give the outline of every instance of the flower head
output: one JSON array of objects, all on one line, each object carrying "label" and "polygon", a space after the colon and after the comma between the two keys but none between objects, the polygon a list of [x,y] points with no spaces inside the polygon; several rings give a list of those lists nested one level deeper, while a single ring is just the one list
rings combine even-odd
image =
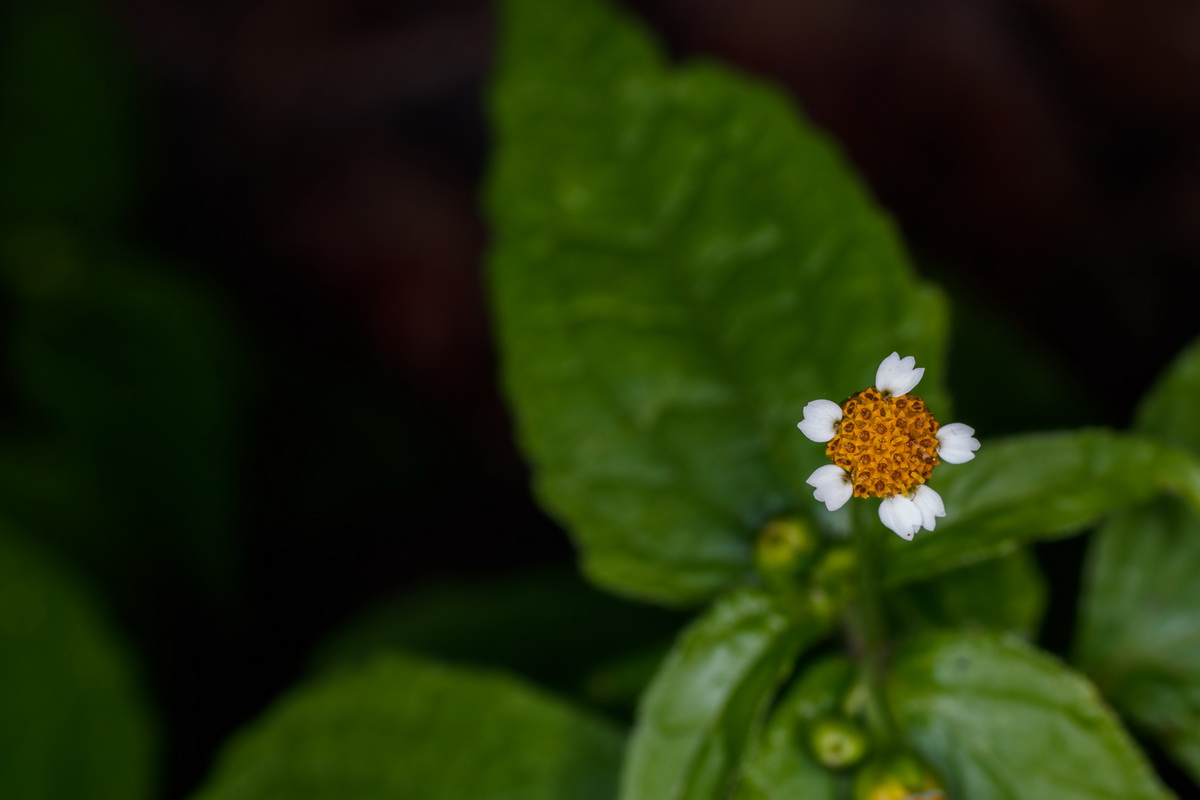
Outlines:
[{"label": "flower head", "polygon": [[922,379],[924,368],[915,368],[915,359],[892,353],[880,365],[876,374],[876,386],[857,393],[839,405],[821,398],[805,405],[799,428],[810,440],[826,443],[826,454],[833,463],[816,469],[806,482],[814,488],[814,497],[833,512],[852,498],[882,497],[879,514],[884,525],[908,541],[921,529],[934,530],[937,517],[946,516],[941,497],[925,484],[940,461],[957,464],[971,460],[980,446],[971,427],[957,422],[941,427],[920,397],[909,394]]}]

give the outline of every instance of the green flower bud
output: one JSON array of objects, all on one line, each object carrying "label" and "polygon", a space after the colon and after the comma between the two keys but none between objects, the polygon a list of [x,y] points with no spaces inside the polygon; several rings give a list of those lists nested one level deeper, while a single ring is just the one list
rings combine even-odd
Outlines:
[{"label": "green flower bud", "polygon": [[755,560],[757,568],[767,582],[779,586],[792,586],[799,575],[810,565],[820,546],[820,538],[809,523],[796,517],[786,517],[770,521],[761,531],[756,542]]},{"label": "green flower bud", "polygon": [[867,736],[857,724],[846,718],[829,716],[821,719],[814,723],[809,732],[809,742],[815,757],[824,767],[834,770],[841,770],[857,764],[865,756],[868,746]]}]

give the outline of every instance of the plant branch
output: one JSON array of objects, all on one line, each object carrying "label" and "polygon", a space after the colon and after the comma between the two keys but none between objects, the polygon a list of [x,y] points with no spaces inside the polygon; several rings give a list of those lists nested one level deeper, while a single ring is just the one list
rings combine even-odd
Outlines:
[{"label": "plant branch", "polygon": [[880,535],[884,529],[873,519],[868,503],[856,502],[853,520],[853,533],[858,559],[859,586],[857,596],[851,608],[851,623],[859,640],[867,692],[867,717],[871,729],[881,743],[893,743],[898,737],[897,728],[886,697],[886,667],[888,648],[888,639],[883,612],[879,575],[879,563]]}]

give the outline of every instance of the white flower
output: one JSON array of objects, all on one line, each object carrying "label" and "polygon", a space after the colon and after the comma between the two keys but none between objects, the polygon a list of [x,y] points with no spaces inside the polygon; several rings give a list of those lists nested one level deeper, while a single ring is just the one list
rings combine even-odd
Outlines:
[{"label": "white flower", "polygon": [[911,495],[895,495],[884,499],[881,503],[879,511],[880,520],[884,525],[903,538],[910,541],[922,527],[931,531],[935,529],[936,518],[945,516],[944,504],[937,492],[924,485],[919,485]]},{"label": "white flower", "polygon": [[922,511],[913,501],[903,494],[886,497],[881,503],[879,509],[879,517],[884,525],[906,540],[911,541],[918,530],[922,527],[923,517]]},{"label": "white flower", "polygon": [[942,517],[946,515],[944,504],[939,494],[926,485],[919,485],[911,497],[913,503],[921,513],[922,519],[922,527],[931,531],[935,529],[936,517]]},{"label": "white flower", "polygon": [[909,356],[902,359],[897,352],[893,352],[880,365],[877,371],[875,386],[880,392],[898,397],[906,394],[916,387],[923,375],[925,368],[915,368],[915,357]]},{"label": "white flower", "polygon": [[938,454],[942,461],[953,464],[960,464],[972,460],[975,456],[975,451],[980,448],[980,442],[973,436],[974,429],[962,423],[951,423],[941,427],[936,435],[939,443],[938,448]]},{"label": "white flower", "polygon": [[843,418],[842,408],[830,400],[818,399],[807,404],[803,410],[804,419],[796,425],[809,439],[815,442],[828,442],[836,435],[837,425]]},{"label": "white flower", "polygon": [[960,464],[972,459],[980,446],[972,428],[959,422],[940,426],[919,396],[909,394],[923,377],[924,369],[915,367],[915,357],[901,357],[895,351],[880,364],[876,374],[876,386],[853,395],[840,405],[825,399],[814,400],[805,406],[798,428],[813,442],[827,443],[826,452],[833,463],[818,467],[806,481],[814,490],[814,497],[831,511],[841,508],[851,497],[880,498],[880,522],[906,540],[911,540],[920,529],[935,530],[937,518],[947,516],[942,497],[926,484],[938,463]]},{"label": "white flower", "polygon": [[849,474],[843,468],[830,464],[816,469],[806,482],[815,489],[814,494],[815,499],[825,504],[829,511],[835,511],[844,505],[850,498],[853,490]]}]

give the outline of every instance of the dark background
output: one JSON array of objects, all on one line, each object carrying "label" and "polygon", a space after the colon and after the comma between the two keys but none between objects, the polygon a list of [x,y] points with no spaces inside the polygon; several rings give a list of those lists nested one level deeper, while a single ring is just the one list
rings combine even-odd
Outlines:
[{"label": "dark background", "polygon": [[[299,677],[315,644],[372,602],[446,575],[493,576],[531,564],[570,564],[574,553],[565,536],[535,508],[499,392],[485,299],[486,226],[477,200],[491,145],[483,104],[495,48],[495,9],[483,2],[402,2],[128,0],[100,5],[50,3],[72,34],[13,24],[3,37],[8,53],[33,51],[46,74],[24,75],[10,58],[0,148],[11,148],[24,92],[46,90],[29,102],[66,128],[83,121],[82,150],[98,147],[96,160],[29,183],[88,192],[90,168],[103,176],[82,202],[49,203],[43,216],[15,189],[0,208],[10,267],[0,288],[5,443],[67,441],[85,412],[40,402],[28,327],[51,331],[68,351],[87,353],[89,300],[78,300],[69,325],[42,312],[60,249],[81,298],[104,263],[139,260],[138,281],[164,281],[204,299],[200,317],[218,319],[227,341],[212,369],[228,386],[217,438],[199,429],[196,446],[223,442],[212,471],[227,493],[228,567],[207,571],[155,538],[170,535],[134,515],[149,533],[119,543],[97,522],[89,544],[49,536],[50,546],[98,586],[142,659],[150,690],[165,716],[168,794],[183,794],[204,775],[217,744]],[[837,139],[900,226],[922,272],[950,290],[956,319],[951,378],[961,417],[987,435],[1092,423],[1123,426],[1152,378],[1199,329],[1192,287],[1200,246],[1200,6],[1178,2],[936,0],[901,4],[864,0],[644,0],[631,4],[680,59],[718,58],[783,86],[808,116]],[[145,382],[114,395],[98,439],[120,450],[144,496],[156,496],[160,475],[191,464],[187,441],[148,465],[140,441],[158,437],[150,424],[125,435],[113,419],[144,414]],[[1041,548],[1053,593],[1043,644],[1067,652],[1083,539]],[[112,72],[101,84],[121,102],[89,105],[86,74],[96,63]],[[161,430],[194,427],[186,405]],[[37,508],[9,513],[37,529]],[[1036,395],[1040,377],[1056,385],[1044,399]],[[21,487],[3,490],[21,507]],[[9,472],[32,474],[18,458]]]}]

